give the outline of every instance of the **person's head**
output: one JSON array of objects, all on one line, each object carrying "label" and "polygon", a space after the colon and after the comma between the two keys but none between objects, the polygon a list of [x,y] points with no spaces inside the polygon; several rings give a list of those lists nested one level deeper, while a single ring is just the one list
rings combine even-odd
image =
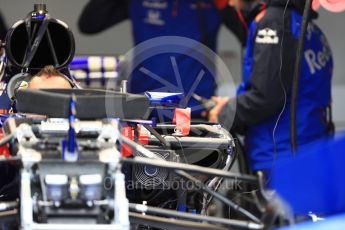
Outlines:
[{"label": "person's head", "polygon": [[42,70],[32,77],[30,81],[29,80],[28,88],[31,89],[53,89],[51,88],[58,89],[67,89],[72,88],[72,84],[70,80],[64,75],[52,66],[50,64],[49,66],[45,66]]},{"label": "person's head", "polygon": [[240,10],[246,8],[252,3],[258,0],[230,0],[229,2],[230,6],[234,7],[235,9]]}]

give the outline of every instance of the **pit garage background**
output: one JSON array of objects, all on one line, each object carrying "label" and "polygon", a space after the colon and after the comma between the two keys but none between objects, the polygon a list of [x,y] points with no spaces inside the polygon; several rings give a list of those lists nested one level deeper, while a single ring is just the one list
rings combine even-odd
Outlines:
[{"label": "pit garage background", "polygon": [[[131,28],[131,24],[129,20],[123,22],[99,34],[90,36],[84,35],[79,32],[77,26],[77,20],[83,8],[89,0],[38,0],[34,1],[30,0],[0,0],[0,9],[9,27],[20,18],[27,14],[29,8],[30,10],[34,3],[46,3],[49,11],[51,15],[62,20],[68,24],[74,34],[76,42],[76,54],[99,55],[112,55],[123,54],[130,50],[133,46]],[[319,10],[320,17],[316,22],[326,34],[333,52],[335,65],[333,80],[333,99],[334,121],[338,132],[345,131],[345,107],[343,106],[345,95],[345,47],[344,43],[345,35],[345,30],[344,26],[345,18],[345,12],[335,14],[328,12],[323,9]],[[235,37],[223,26],[220,32],[218,47],[218,52],[222,59],[228,66],[236,82],[239,82],[241,75],[241,48]],[[222,84],[223,86],[219,90],[221,95],[225,93],[227,88],[226,84]]]}]

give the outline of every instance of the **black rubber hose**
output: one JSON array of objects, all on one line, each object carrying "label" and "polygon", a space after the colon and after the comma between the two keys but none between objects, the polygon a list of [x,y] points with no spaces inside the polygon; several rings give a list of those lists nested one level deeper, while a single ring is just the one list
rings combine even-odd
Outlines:
[{"label": "black rubber hose", "polygon": [[290,140],[292,151],[295,153],[297,150],[297,123],[296,119],[297,113],[297,104],[299,85],[300,75],[301,73],[302,59],[304,52],[304,48],[306,33],[310,15],[311,9],[312,0],[306,0],[303,16],[301,29],[300,38],[298,42],[297,53],[296,57],[294,74],[293,79],[291,92],[291,96],[290,125]]},{"label": "black rubber hose", "polygon": [[148,125],[143,125],[147,130],[161,142],[162,146],[166,149],[168,148],[168,144],[164,138],[164,137],[159,134],[155,129]]}]

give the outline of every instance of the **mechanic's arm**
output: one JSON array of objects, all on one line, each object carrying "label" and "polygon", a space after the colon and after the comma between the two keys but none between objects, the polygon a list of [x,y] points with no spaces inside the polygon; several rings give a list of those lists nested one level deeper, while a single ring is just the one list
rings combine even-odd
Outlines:
[{"label": "mechanic's arm", "polygon": [[87,4],[83,10],[81,15],[78,21],[78,26],[81,32],[87,34],[91,34],[98,33],[124,20],[128,18],[128,12],[129,0],[90,0]]},{"label": "mechanic's arm", "polygon": [[[219,121],[225,125],[229,129],[231,125],[228,118],[231,114],[235,114],[232,130],[236,132],[243,133],[246,127],[252,125],[256,124],[270,118],[282,110],[284,103],[284,88],[288,95],[292,82],[295,56],[295,52],[297,45],[297,41],[292,36],[288,28],[285,29],[285,35],[283,41],[283,48],[281,51],[281,44],[283,33],[282,26],[276,22],[262,23],[258,25],[257,31],[262,31],[262,34],[265,34],[264,30],[270,29],[268,36],[256,35],[253,61],[253,67],[249,83],[249,88],[246,92],[234,99],[230,99],[219,112]],[[272,32],[277,32],[277,36],[271,36]],[[275,39],[279,39],[277,43]],[[281,56],[282,58],[282,66],[281,63]]]},{"label": "mechanic's arm", "polygon": [[245,26],[241,21],[235,9],[227,4],[220,12],[223,20],[224,25],[235,35],[243,47],[244,46],[245,46],[247,34],[247,30]]}]

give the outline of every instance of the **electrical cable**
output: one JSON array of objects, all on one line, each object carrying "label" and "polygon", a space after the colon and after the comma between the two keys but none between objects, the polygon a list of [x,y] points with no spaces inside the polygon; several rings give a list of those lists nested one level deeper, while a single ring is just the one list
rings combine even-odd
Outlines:
[{"label": "electrical cable", "polygon": [[181,151],[185,162],[183,163],[189,163],[187,160],[183,147],[181,142],[179,138],[180,137],[174,136],[172,137],[176,137],[175,138],[179,144],[180,146]]},{"label": "electrical cable", "polygon": [[283,57],[283,46],[285,34],[285,18],[287,9],[290,2],[290,0],[288,0],[285,6],[283,14],[283,32],[280,47],[280,62],[279,73],[280,83],[283,91],[284,97],[284,103],[281,111],[279,114],[273,129],[272,136],[273,145],[274,151],[274,163],[277,157],[277,149],[275,136],[278,125],[281,118],[286,108],[287,102],[287,93],[282,79],[282,75]]}]

